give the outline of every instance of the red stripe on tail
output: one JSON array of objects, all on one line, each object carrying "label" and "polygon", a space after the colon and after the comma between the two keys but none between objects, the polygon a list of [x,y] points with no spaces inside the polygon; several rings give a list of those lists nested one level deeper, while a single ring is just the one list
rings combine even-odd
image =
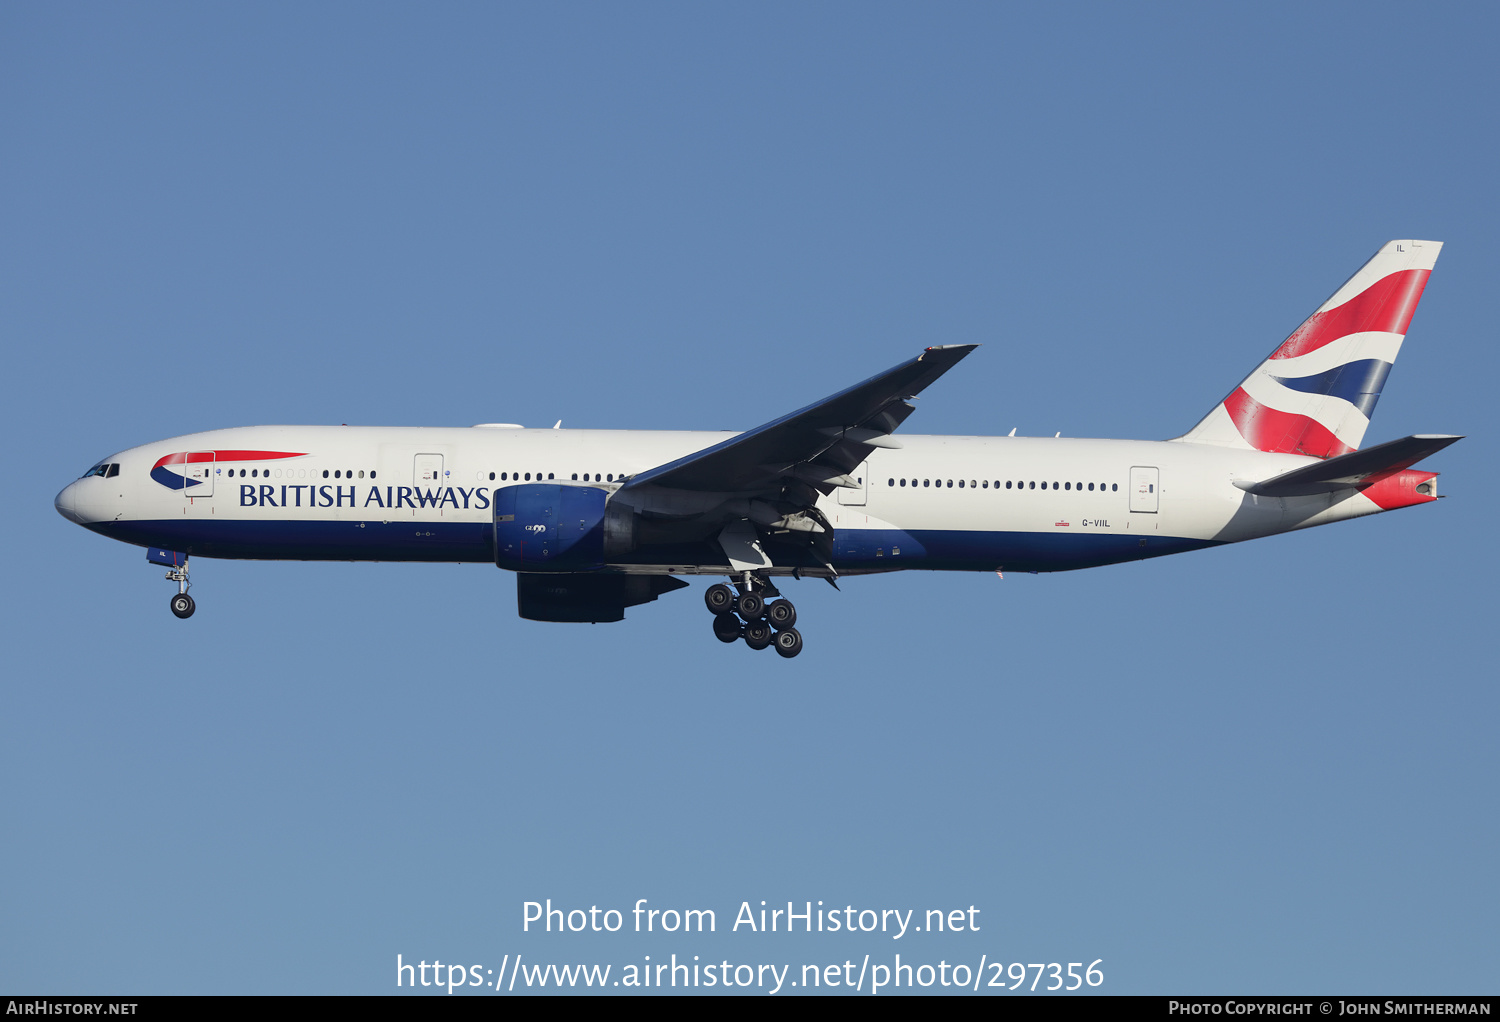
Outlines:
[{"label": "red stripe on tail", "polygon": [[1316,350],[1337,339],[1356,332],[1378,331],[1405,335],[1431,271],[1414,269],[1393,273],[1376,282],[1347,302],[1333,309],[1313,314],[1272,354],[1271,359],[1291,358]]},{"label": "red stripe on tail", "polygon": [[1355,449],[1343,443],[1328,429],[1309,416],[1277,410],[1259,403],[1242,388],[1237,388],[1222,404],[1241,434],[1252,447],[1264,452],[1303,454],[1325,459],[1350,452]]}]

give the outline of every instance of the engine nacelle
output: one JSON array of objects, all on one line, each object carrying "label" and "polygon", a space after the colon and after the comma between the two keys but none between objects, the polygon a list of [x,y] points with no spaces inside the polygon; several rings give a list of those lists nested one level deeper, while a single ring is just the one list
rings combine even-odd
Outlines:
[{"label": "engine nacelle", "polygon": [[500,488],[494,492],[493,507],[495,563],[502,568],[524,572],[592,570],[604,564],[604,521],[608,494],[601,488],[550,483],[533,483]]}]

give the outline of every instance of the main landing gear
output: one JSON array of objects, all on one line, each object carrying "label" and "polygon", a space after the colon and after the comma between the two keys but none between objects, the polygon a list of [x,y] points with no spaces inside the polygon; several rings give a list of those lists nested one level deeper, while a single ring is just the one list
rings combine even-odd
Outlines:
[{"label": "main landing gear", "polygon": [[714,614],[713,633],[723,643],[732,643],[742,638],[750,649],[758,651],[774,645],[777,654],[787,658],[796,657],[803,649],[803,639],[794,626],[797,619],[796,609],[790,601],[780,597],[767,604],[765,595],[781,596],[767,580],[747,574],[745,580],[737,585],[739,592],[724,583],[712,585],[705,593],[705,603],[709,611]]},{"label": "main landing gear", "polygon": [[172,596],[170,606],[172,612],[178,619],[186,619],[192,616],[195,610],[195,602],[187,591],[190,585],[188,573],[188,566],[185,560],[183,564],[173,568],[166,573],[165,579],[179,583],[179,593]]}]

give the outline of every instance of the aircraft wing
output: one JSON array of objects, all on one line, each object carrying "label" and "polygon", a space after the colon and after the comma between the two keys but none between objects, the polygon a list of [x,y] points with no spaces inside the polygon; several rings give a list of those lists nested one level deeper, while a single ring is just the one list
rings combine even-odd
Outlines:
[{"label": "aircraft wing", "polygon": [[825,494],[842,485],[854,485],[848,475],[877,447],[900,447],[890,435],[915,408],[908,402],[979,345],[966,344],[930,347],[911,360],[813,404],[735,436],[719,444],[636,475],[622,488],[621,494],[648,486],[697,491],[753,493],[791,476]]},{"label": "aircraft wing", "polygon": [[1360,486],[1373,477],[1400,471],[1464,437],[1449,435],[1414,435],[1308,465],[1261,482],[1237,481],[1235,486],[1253,494],[1276,497],[1310,495]]}]

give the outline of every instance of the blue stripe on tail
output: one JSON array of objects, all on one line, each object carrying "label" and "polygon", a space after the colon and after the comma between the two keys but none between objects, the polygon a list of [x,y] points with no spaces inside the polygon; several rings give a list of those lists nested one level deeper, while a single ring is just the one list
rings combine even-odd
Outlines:
[{"label": "blue stripe on tail", "polygon": [[1300,392],[1338,397],[1350,402],[1367,417],[1371,417],[1392,364],[1375,358],[1349,363],[1312,376],[1291,378],[1272,377],[1284,386]]}]

